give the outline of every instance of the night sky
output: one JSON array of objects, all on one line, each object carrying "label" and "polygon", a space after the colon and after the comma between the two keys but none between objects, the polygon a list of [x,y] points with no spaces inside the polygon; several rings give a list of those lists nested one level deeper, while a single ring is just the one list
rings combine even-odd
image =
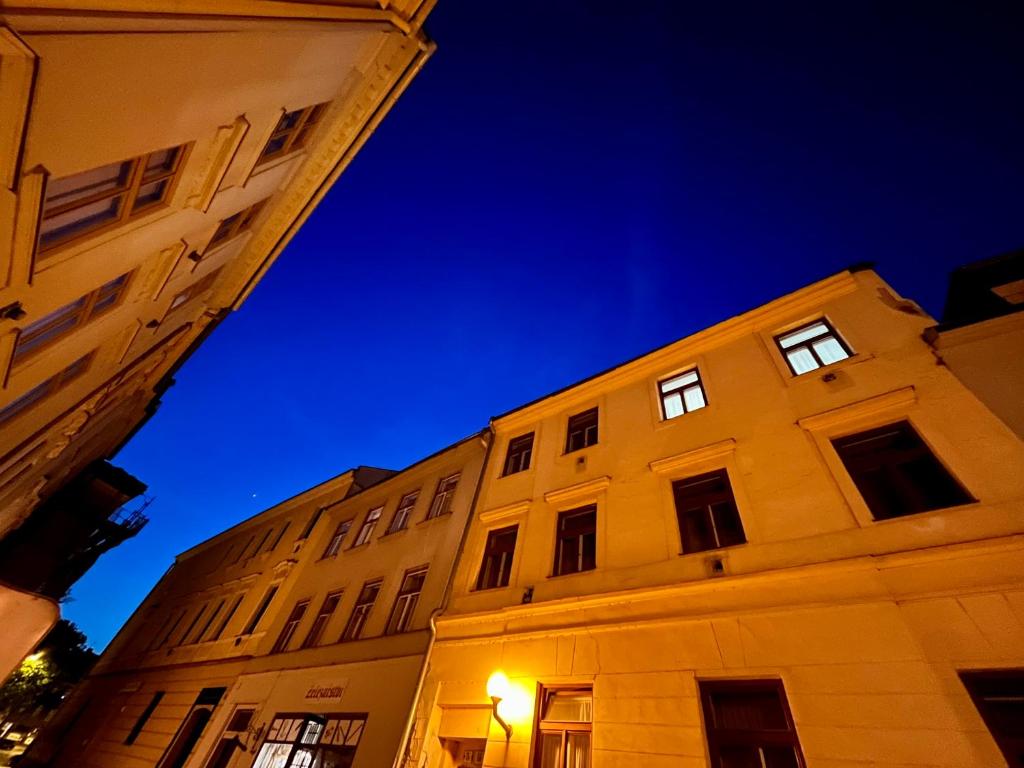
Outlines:
[{"label": "night sky", "polygon": [[1007,11],[906,3],[784,4],[525,2],[440,0],[427,25],[440,48],[240,311],[227,319],[179,373],[160,410],[115,461],[150,485],[152,521],[138,537],[110,553],[74,588],[64,611],[101,650],[179,552],[272,504],[358,464],[400,468],[486,425],[487,418],[859,262],[872,261],[897,290],[939,314],[949,271],[957,265],[1024,246],[1024,22]]}]

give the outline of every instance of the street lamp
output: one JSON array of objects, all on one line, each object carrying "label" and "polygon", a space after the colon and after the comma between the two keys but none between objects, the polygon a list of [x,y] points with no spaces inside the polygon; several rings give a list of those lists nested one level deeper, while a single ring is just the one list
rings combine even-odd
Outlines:
[{"label": "street lamp", "polygon": [[499,670],[491,674],[487,682],[487,693],[491,700],[492,704],[492,713],[494,718],[503,729],[506,735],[506,740],[510,739],[512,732],[512,727],[501,716],[498,710],[498,706],[502,700],[508,698],[510,687],[509,681],[506,675]]}]

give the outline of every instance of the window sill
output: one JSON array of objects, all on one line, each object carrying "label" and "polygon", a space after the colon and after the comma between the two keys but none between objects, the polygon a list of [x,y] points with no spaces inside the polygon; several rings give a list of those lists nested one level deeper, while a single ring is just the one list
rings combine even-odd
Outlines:
[{"label": "window sill", "polygon": [[595,572],[599,569],[596,567],[575,572],[560,574],[550,574],[546,579],[560,579],[575,576],[579,576]]},{"label": "window sill", "polygon": [[867,353],[862,354],[856,354],[832,364],[820,367],[813,370],[800,374],[794,374],[791,370],[787,369],[789,375],[787,379],[788,382],[802,382],[820,378],[828,374],[843,370],[848,367],[873,360],[875,355]]},{"label": "window sill", "polygon": [[453,512],[449,510],[449,511],[436,516],[430,517],[425,518],[416,524],[418,526],[423,526],[438,520],[446,519],[452,516]]},{"label": "window sill", "polygon": [[507,585],[502,585],[491,587],[485,587],[481,588],[475,587],[469,592],[472,594],[493,593],[497,593],[503,590],[509,590],[513,587],[512,583]]},{"label": "window sill", "polygon": [[895,523],[903,521],[919,521],[927,517],[933,517],[950,513],[954,514],[977,507],[981,502],[974,498],[972,501],[945,507],[906,514],[888,518],[876,519],[872,514],[870,527]]},{"label": "window sill", "polygon": [[371,543],[372,539],[368,539],[368,540],[359,544],[354,544],[348,548],[348,551],[351,551],[367,547]]},{"label": "window sill", "polygon": [[305,147],[277,157],[272,158],[261,163],[254,165],[248,176],[242,186],[248,185],[249,181],[260,175],[286,164],[305,153]]},{"label": "window sill", "polygon": [[381,540],[395,536],[406,532],[410,529],[406,526],[392,531],[391,530],[387,531],[377,538]]},{"label": "window sill", "polygon": [[680,551],[678,554],[679,557],[693,557],[714,555],[718,553],[724,553],[744,547],[749,546],[750,542],[748,541],[737,544],[714,548],[690,552]]}]

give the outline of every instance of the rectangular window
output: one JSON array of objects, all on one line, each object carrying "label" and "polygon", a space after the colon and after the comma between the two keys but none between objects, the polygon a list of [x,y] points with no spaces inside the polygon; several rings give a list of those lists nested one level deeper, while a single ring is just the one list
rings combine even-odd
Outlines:
[{"label": "rectangular window", "polygon": [[249,230],[252,224],[266,203],[265,199],[220,221],[218,226],[206,247],[207,251],[231,240]]},{"label": "rectangular window", "polygon": [[531,463],[534,434],[533,432],[510,439],[502,475],[506,476],[528,470]]},{"label": "rectangular window", "polygon": [[203,603],[179,639],[177,645],[185,645],[189,644],[193,631],[199,624],[209,606]]},{"label": "rectangular window", "polygon": [[311,516],[305,527],[296,541],[300,541],[308,539],[322,515],[325,509],[321,507],[316,510]]},{"label": "rectangular window", "polygon": [[302,648],[316,647],[319,644],[327,624],[339,605],[343,592],[339,590],[327,594],[321,606],[305,639],[302,644]]},{"label": "rectangular window", "polygon": [[253,551],[253,556],[254,556],[260,553],[273,532],[273,526],[268,528],[260,539]]},{"label": "rectangular window", "polygon": [[358,533],[353,543],[352,547],[358,547],[368,542],[383,512],[383,507],[377,507],[368,512]]},{"label": "rectangular window", "polygon": [[168,200],[186,153],[186,146],[178,146],[153,152],[131,160],[122,161],[68,176],[47,181],[40,225],[39,242],[40,258],[57,247],[89,234],[111,228],[162,205]]},{"label": "rectangular window", "polygon": [[395,532],[406,528],[414,510],[419,494],[419,490],[403,495],[400,501],[387,531],[389,533]]},{"label": "rectangular window", "polygon": [[297,602],[292,611],[289,615],[270,653],[278,653],[286,651],[309,605],[310,600],[302,600]]},{"label": "rectangular window", "polygon": [[352,525],[353,520],[349,519],[339,523],[327,545],[321,557],[323,559],[336,557],[340,550],[343,542]]},{"label": "rectangular window", "polygon": [[176,295],[172,300],[168,312],[172,311],[211,289],[223,267],[218,267]]},{"label": "rectangular window", "polygon": [[156,691],[132,727],[123,743],[126,745],[130,745],[134,743],[164,696],[165,691]]},{"label": "rectangular window", "polygon": [[158,633],[153,644],[149,650],[155,650],[161,648],[168,642],[180,623],[184,618],[188,609],[182,609],[177,615],[173,622],[166,628],[166,632]]},{"label": "rectangular window", "polygon": [[593,702],[592,689],[588,687],[545,688],[541,689],[536,728],[537,735],[533,765],[537,768],[591,768],[591,746],[593,714]]},{"label": "rectangular window", "polygon": [[460,473],[455,473],[439,481],[435,494],[432,500],[430,508],[428,512],[427,519],[437,518],[451,512],[451,506],[460,477]]},{"label": "rectangular window", "polygon": [[242,635],[250,635],[256,630],[262,618],[266,612],[278,590],[278,585],[272,585],[265,593],[257,609],[254,613],[243,631]]},{"label": "rectangular window", "polygon": [[75,330],[112,309],[119,303],[125,292],[130,274],[126,273],[76,300],[50,313],[22,329],[18,336],[11,364],[16,364],[34,353],[46,348]]},{"label": "rectangular window", "polygon": [[565,454],[580,450],[598,443],[598,408],[594,408],[582,413],[571,416],[568,420]]},{"label": "rectangular window", "polygon": [[724,469],[673,482],[673,492],[683,552],[687,554],[746,543],[746,539],[727,473]]},{"label": "rectangular window", "polygon": [[245,595],[244,593],[240,593],[233,601],[229,609],[224,615],[217,625],[215,631],[206,639],[213,641],[220,639],[227,627],[229,623],[237,611],[243,600]]},{"label": "rectangular window", "polygon": [[840,361],[851,356],[851,351],[827,321],[821,319],[774,337],[793,375],[800,375]]},{"label": "rectangular window", "polygon": [[255,542],[255,535],[252,535],[246,542],[240,550],[236,556],[232,564],[240,562],[245,556],[248,551],[250,546]]},{"label": "rectangular window", "polygon": [[330,102],[326,102],[297,110],[286,112],[280,119],[257,161],[257,166],[300,149],[308,145],[309,140],[323,116]]},{"label": "rectangular window", "polygon": [[832,444],[875,519],[888,519],[967,503],[974,501],[936,458],[909,423],[904,421],[833,440]]},{"label": "rectangular window", "polygon": [[321,714],[299,713],[277,713],[269,725],[265,738],[254,760],[249,756],[244,765],[252,764],[253,768],[306,768],[313,766],[324,768],[349,768],[354,763],[359,742],[365,728],[367,713]]},{"label": "rectangular window", "polygon": [[804,762],[795,728],[781,681],[773,680],[724,680],[720,681],[699,681],[699,687],[711,764],[716,768],[725,768],[729,766],[757,766],[761,768],[804,768]]},{"label": "rectangular window", "polygon": [[38,385],[0,409],[0,424],[3,424],[19,415],[30,406],[57,392],[72,381],[85,373],[94,354],[90,352],[61,371]]},{"label": "rectangular window", "polygon": [[427,575],[428,567],[421,567],[406,572],[384,634],[395,634],[407,631],[412,621],[415,609]]},{"label": "rectangular window", "polygon": [[663,419],[668,420],[705,407],[708,403],[698,369],[695,368],[659,382],[658,386],[662,409]]},{"label": "rectangular window", "polygon": [[1024,669],[1010,669],[959,673],[962,680],[986,726],[1000,749],[1010,768],[1024,768]]},{"label": "rectangular window", "polygon": [[557,530],[557,540],[554,575],[565,575],[590,570],[596,568],[596,520],[597,510],[595,504],[585,507],[560,513],[558,517]]},{"label": "rectangular window", "polygon": [[358,597],[352,613],[339,640],[344,641],[357,640],[361,635],[364,627],[382,586],[382,581],[367,582],[363,587]]},{"label": "rectangular window", "polygon": [[209,630],[225,605],[227,600],[222,598],[216,606],[213,611],[208,613],[206,621],[200,627],[195,634],[194,643],[202,642],[207,635]]},{"label": "rectangular window", "polygon": [[514,525],[505,528],[489,531],[485,545],[484,556],[477,582],[476,589],[481,590],[508,586],[517,538],[518,525]]},{"label": "rectangular window", "polygon": [[275,538],[268,543],[266,551],[274,551],[284,536],[285,532],[290,528],[291,520],[285,522]]}]

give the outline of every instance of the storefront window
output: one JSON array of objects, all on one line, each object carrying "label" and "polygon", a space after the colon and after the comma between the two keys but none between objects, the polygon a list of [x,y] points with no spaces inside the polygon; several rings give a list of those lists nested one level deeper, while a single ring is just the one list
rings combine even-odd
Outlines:
[{"label": "storefront window", "polygon": [[359,741],[365,726],[367,714],[279,714],[275,716],[268,730],[266,739],[253,764],[253,768],[351,768]]}]

